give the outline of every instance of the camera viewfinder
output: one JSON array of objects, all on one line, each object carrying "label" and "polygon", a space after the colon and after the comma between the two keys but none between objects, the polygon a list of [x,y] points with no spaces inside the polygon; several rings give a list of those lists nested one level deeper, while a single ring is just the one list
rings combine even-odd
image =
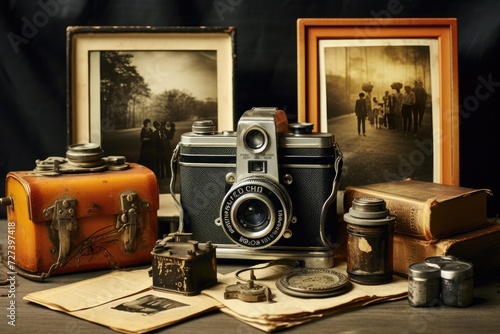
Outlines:
[{"label": "camera viewfinder", "polygon": [[267,135],[262,129],[251,129],[246,133],[245,138],[245,144],[247,148],[255,153],[259,153],[265,150],[267,143],[268,140]]},{"label": "camera viewfinder", "polygon": [[267,171],[267,165],[266,161],[249,161],[249,173],[266,173]]}]

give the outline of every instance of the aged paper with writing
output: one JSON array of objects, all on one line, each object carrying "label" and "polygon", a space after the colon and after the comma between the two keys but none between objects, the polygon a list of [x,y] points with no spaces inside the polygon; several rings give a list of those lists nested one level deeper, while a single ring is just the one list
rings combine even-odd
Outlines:
[{"label": "aged paper with writing", "polygon": [[28,294],[24,299],[41,304],[47,307],[52,307],[66,311],[74,311],[97,306],[150,288],[152,283],[148,273],[148,269],[141,269],[139,270],[126,271],[119,270],[100,276],[86,280]]},{"label": "aged paper with writing", "polygon": [[[145,333],[194,316],[201,313],[220,308],[220,304],[212,298],[203,295],[191,296],[152,290],[152,279],[148,273],[148,269],[130,271],[116,271],[97,277],[55,288],[30,293],[23,298],[54,310],[64,312],[79,318],[106,326],[118,332],[131,333]],[[146,315],[147,321],[143,320]]]}]

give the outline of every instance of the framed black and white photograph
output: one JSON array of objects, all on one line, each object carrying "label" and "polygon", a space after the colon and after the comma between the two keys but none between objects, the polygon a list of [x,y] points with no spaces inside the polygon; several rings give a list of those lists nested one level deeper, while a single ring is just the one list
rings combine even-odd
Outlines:
[{"label": "framed black and white photograph", "polygon": [[107,155],[124,155],[129,162],[140,163],[155,172],[160,190],[160,216],[175,215],[175,210],[170,194],[170,159],[182,133],[191,131],[193,120],[212,119],[220,130],[233,130],[233,109],[234,41],[235,29],[231,27],[69,27],[67,31],[68,95],[68,144],[89,142],[99,144]]},{"label": "framed black and white photograph", "polygon": [[316,130],[333,133],[344,154],[344,163],[341,187],[393,181],[407,178],[449,184],[458,184],[458,95],[456,53],[456,23],[454,19],[298,19],[299,120],[316,123]]}]

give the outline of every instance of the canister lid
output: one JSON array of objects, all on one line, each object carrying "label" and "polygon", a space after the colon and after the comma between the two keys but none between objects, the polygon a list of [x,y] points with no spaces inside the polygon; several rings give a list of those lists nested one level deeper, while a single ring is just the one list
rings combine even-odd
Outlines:
[{"label": "canister lid", "polygon": [[419,263],[414,263],[409,266],[409,270],[410,276],[417,278],[438,278],[441,276],[440,273],[440,269],[439,267],[431,266],[424,262],[417,262]]},{"label": "canister lid", "polygon": [[431,266],[438,267],[436,268],[441,268],[448,264],[452,263],[459,260],[456,257],[449,255],[445,256],[436,256],[428,257],[423,261],[426,263]]},{"label": "canister lid", "polygon": [[472,277],[473,273],[473,264],[468,262],[456,261],[455,262],[448,264],[441,268],[441,277],[445,279],[463,278],[467,278]]},{"label": "canister lid", "polygon": [[344,220],[349,223],[360,225],[371,226],[387,225],[393,223],[396,217],[389,214],[389,210],[386,208],[386,204],[383,199],[371,197],[362,197],[353,199],[352,206],[349,210],[349,212],[344,214]]},{"label": "canister lid", "polygon": [[199,121],[195,121],[192,125],[192,132],[196,133],[197,134],[211,134],[215,132],[216,128],[215,123],[211,120],[197,120]]}]

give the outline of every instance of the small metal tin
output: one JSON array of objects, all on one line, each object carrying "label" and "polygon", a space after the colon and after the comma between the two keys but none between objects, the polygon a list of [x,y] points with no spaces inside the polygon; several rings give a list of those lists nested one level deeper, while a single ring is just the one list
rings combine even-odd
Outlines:
[{"label": "small metal tin", "polygon": [[421,307],[435,305],[439,304],[440,292],[441,271],[439,267],[432,266],[424,262],[419,262],[411,265],[410,264],[408,278],[408,300],[410,305],[416,307]]},{"label": "small metal tin", "polygon": [[473,301],[473,264],[468,262],[454,261],[453,263],[447,264],[441,268],[441,299],[445,305],[459,307],[465,307],[470,305]]},{"label": "small metal tin", "polygon": [[344,219],[347,224],[347,271],[349,279],[356,283],[370,285],[387,283],[392,280],[393,268],[393,242],[394,226],[396,217],[389,214],[385,201],[378,198],[361,197],[354,199],[352,206],[348,213],[344,214]]},{"label": "small metal tin", "polygon": [[209,287],[217,282],[217,272],[215,246],[208,242],[203,244],[191,239],[191,233],[170,233],[166,238],[158,240],[152,252],[152,264],[151,275],[153,279],[153,288],[188,295],[194,295],[198,294],[205,288]]}]

